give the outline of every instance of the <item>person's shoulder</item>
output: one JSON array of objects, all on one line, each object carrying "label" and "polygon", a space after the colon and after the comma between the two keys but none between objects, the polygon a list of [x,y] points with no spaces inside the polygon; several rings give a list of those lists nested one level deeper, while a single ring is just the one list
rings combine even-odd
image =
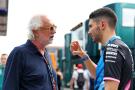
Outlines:
[{"label": "person's shoulder", "polygon": [[23,45],[17,46],[12,50],[19,51],[24,51],[25,49],[24,43]]},{"label": "person's shoulder", "polygon": [[77,70],[74,70],[73,73],[77,73]]},{"label": "person's shoulder", "polygon": [[111,51],[112,53],[112,54],[116,55],[121,54],[121,55],[124,59],[126,55],[127,56],[131,55],[131,51],[127,45],[120,39],[115,40],[112,44],[108,44],[107,47],[107,51]]},{"label": "person's shoulder", "polygon": [[126,52],[130,52],[130,50],[128,46],[121,40],[116,40],[114,44],[117,45],[118,45],[118,47],[119,51]]},{"label": "person's shoulder", "polygon": [[10,52],[13,53],[22,53],[27,52],[25,45],[26,44],[24,44],[14,47],[12,51]]},{"label": "person's shoulder", "polygon": [[115,40],[114,44],[119,45],[117,46],[121,46],[127,48],[129,47],[120,39],[116,39],[118,40]]},{"label": "person's shoulder", "polygon": [[90,74],[89,70],[87,68],[86,70],[85,68],[84,73],[86,73]]},{"label": "person's shoulder", "polygon": [[86,69],[85,71],[84,69],[84,75],[85,77],[89,77],[90,76],[90,72]]},{"label": "person's shoulder", "polygon": [[78,74],[77,70],[74,70],[72,76],[72,78],[76,78],[78,75]]},{"label": "person's shoulder", "polygon": [[114,42],[107,44],[107,49],[111,49],[112,48],[114,50],[121,50],[119,51],[129,50],[129,47],[120,39],[116,39]]}]

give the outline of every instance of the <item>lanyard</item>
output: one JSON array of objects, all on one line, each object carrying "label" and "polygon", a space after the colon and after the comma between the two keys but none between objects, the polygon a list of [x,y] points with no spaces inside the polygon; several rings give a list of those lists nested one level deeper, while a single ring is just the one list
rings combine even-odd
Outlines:
[{"label": "lanyard", "polygon": [[52,66],[50,65],[47,59],[46,55],[43,56],[45,63],[46,63],[48,72],[51,80],[51,85],[52,83],[53,90],[57,90],[56,87],[56,82],[54,78]]}]

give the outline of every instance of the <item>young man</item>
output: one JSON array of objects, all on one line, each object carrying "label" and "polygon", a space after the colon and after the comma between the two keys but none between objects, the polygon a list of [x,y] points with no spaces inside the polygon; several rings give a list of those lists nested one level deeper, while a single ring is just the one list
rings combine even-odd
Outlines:
[{"label": "young man", "polygon": [[51,65],[51,61],[49,57],[47,52],[46,47],[48,44],[52,43],[53,38],[55,33],[56,33],[56,26],[46,17],[48,16],[39,15],[33,17],[30,22],[29,27],[30,32],[29,33],[29,38],[26,43],[20,46],[14,48],[10,54],[8,58],[5,70],[4,80],[3,85],[3,89],[1,90],[57,90],[56,75],[56,74]]},{"label": "young man", "polygon": [[132,73],[134,67],[133,60],[131,52],[128,47],[120,38],[121,37],[116,36],[115,30],[117,19],[117,18],[114,12],[109,8],[101,8],[91,13],[89,17],[89,29],[88,34],[92,37],[93,41],[97,43],[101,43],[102,46],[101,51],[101,56],[97,65],[91,60],[85,52],[80,46],[77,41],[72,42],[71,45],[71,50],[74,56],[75,55],[79,55],[82,59],[91,73],[95,80],[95,87],[94,85],[95,90],[130,90],[131,87]]}]

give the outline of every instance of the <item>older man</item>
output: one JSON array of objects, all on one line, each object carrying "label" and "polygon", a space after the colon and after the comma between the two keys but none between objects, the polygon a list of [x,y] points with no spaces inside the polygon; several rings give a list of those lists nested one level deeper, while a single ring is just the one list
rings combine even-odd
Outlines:
[{"label": "older man", "polygon": [[29,27],[30,32],[29,33],[29,38],[26,43],[20,46],[14,48],[10,54],[8,58],[5,70],[4,80],[3,85],[3,90],[57,90],[56,75],[56,74],[52,67],[50,58],[49,57],[46,48],[46,46],[52,42],[54,35],[56,32],[56,26],[49,20],[47,16],[38,15],[33,17],[30,22]]}]

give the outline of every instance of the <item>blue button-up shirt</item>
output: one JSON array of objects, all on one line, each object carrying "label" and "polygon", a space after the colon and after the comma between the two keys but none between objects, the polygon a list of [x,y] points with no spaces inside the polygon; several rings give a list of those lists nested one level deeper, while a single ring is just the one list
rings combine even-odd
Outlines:
[{"label": "blue button-up shirt", "polygon": [[[3,90],[52,90],[52,86],[49,74],[47,70],[47,66],[42,55],[39,52],[35,45],[34,45],[29,39],[26,44],[16,47],[13,50],[10,54],[8,58],[5,70],[4,80],[3,85]],[[55,76],[55,81],[56,79],[56,74],[53,69],[53,76]],[[47,55],[47,59],[50,64],[51,64],[50,59]]]}]

